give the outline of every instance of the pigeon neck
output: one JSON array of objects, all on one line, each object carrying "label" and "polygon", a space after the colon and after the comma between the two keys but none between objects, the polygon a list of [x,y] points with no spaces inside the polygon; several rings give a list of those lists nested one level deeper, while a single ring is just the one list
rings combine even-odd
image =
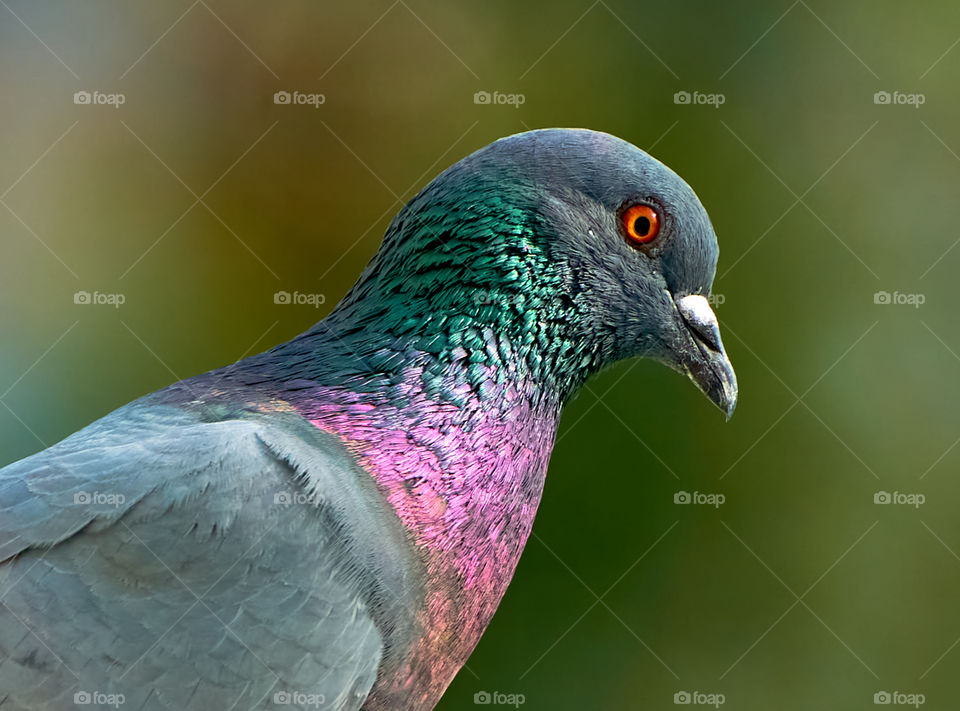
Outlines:
[{"label": "pigeon neck", "polygon": [[[560,325],[552,330],[537,314],[516,314],[508,318],[479,318],[474,314],[455,313],[451,315],[410,315],[405,322],[380,329],[368,325],[358,332],[341,326],[354,320],[347,315],[336,314],[315,327],[313,339],[317,360],[309,366],[318,380],[344,376],[344,367],[351,382],[369,375],[374,381],[401,382],[422,388],[424,394],[460,403],[469,395],[482,402],[496,399],[508,390],[527,392],[538,400],[560,407],[574,394],[592,370],[570,359],[571,344],[562,337]],[[502,293],[478,292],[475,298],[484,303],[497,300],[508,301],[517,297]],[[527,331],[527,325],[532,322],[541,327],[534,332]],[[336,373],[330,373],[330,363],[336,363]]]},{"label": "pigeon neck", "polygon": [[543,199],[535,186],[514,186],[507,195],[504,181],[471,179],[460,181],[456,174],[441,182],[431,184],[405,207],[388,228],[382,246],[356,284],[326,319],[292,343],[308,360],[312,351],[321,370],[333,351],[339,352],[334,371],[355,370],[357,378],[365,371],[394,379],[411,364],[422,368],[428,391],[465,385],[475,389],[527,385],[561,406],[602,363],[601,344],[592,335],[591,314],[581,297],[577,274],[550,252],[552,227],[533,207]]},{"label": "pigeon neck", "polygon": [[[364,471],[369,473],[401,522],[426,569],[426,603],[417,615],[425,633],[407,652],[411,665],[430,687],[443,687],[471,653],[505,592],[529,536],[542,493],[561,406],[557,389],[542,386],[523,374],[534,369],[517,365],[506,344],[485,348],[469,346],[470,337],[433,353],[434,334],[406,335],[403,339],[338,337],[332,325],[323,345],[339,355],[325,362],[311,380],[290,381],[283,398],[315,426],[340,438]],[[339,363],[336,374],[329,371],[329,363]]]},{"label": "pigeon neck", "polygon": [[[427,635],[410,654],[431,669],[432,685],[450,677],[472,650],[505,591],[534,523],[562,405],[602,362],[600,347],[587,333],[585,308],[571,295],[578,292],[574,277],[542,251],[544,226],[526,223],[526,214],[505,215],[509,206],[488,204],[490,217],[456,214],[457,205],[417,209],[416,201],[390,227],[382,248],[359,281],[328,317],[299,337],[249,361],[244,370],[247,382],[280,385],[280,396],[316,426],[339,437],[376,483],[408,531],[428,570],[428,600],[422,621]],[[474,196],[454,202],[477,211],[482,202]],[[434,225],[429,231],[409,224],[414,219]]]},{"label": "pigeon neck", "polygon": [[407,381],[414,370],[420,374],[425,394],[457,401],[471,392],[480,399],[489,399],[508,389],[528,390],[538,398],[560,408],[603,363],[601,349],[576,329],[584,321],[580,306],[562,295],[567,291],[541,255],[527,255],[522,279],[483,278],[481,274],[451,276],[444,288],[422,289],[416,277],[401,280],[381,279],[371,283],[362,279],[329,316],[300,337],[280,348],[288,353],[282,357],[308,379],[385,382]]}]

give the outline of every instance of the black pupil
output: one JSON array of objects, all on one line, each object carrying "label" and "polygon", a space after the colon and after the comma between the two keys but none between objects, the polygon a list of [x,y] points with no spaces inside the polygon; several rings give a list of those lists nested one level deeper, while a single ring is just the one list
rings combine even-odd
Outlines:
[{"label": "black pupil", "polygon": [[634,223],[634,231],[640,236],[645,236],[649,233],[651,226],[650,219],[644,216],[639,216]]}]

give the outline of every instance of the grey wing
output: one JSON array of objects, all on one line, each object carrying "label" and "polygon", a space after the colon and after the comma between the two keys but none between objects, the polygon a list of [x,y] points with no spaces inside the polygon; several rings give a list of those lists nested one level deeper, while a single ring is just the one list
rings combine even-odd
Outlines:
[{"label": "grey wing", "polygon": [[365,490],[329,443],[307,445],[300,436],[258,420],[203,422],[177,408],[132,404],[45,451],[0,470],[0,594],[0,706],[4,709],[70,709],[76,701],[105,705],[122,700],[126,709],[204,709],[298,708],[359,709],[374,683],[384,652],[384,640],[370,605],[381,592],[397,604],[397,593],[377,591],[370,579],[378,555],[390,557],[389,544],[368,552],[355,542],[377,524],[375,494]]}]

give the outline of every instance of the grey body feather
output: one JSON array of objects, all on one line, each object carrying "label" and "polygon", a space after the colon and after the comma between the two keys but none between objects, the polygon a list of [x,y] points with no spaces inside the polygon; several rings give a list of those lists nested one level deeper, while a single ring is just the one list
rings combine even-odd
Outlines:
[{"label": "grey body feather", "polygon": [[225,420],[206,421],[208,414],[146,400],[122,408],[50,448],[0,470],[0,708],[15,710],[74,708],[74,694],[123,694],[125,709],[242,709],[270,707],[303,708],[359,709],[380,671],[389,671],[389,652],[412,632],[396,625],[411,618],[416,592],[410,572],[414,570],[399,521],[339,442],[292,413],[271,413],[268,419],[251,407]]}]

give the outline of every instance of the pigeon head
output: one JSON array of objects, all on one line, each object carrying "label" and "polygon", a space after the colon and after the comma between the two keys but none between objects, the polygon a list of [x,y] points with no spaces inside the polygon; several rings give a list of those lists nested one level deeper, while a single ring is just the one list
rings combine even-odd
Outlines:
[{"label": "pigeon head", "polygon": [[730,417],[737,401],[736,376],[722,346],[717,320],[708,302],[718,256],[717,240],[708,215],[692,189],[670,169],[631,144],[608,134],[588,130],[546,129],[506,137],[470,155],[438,176],[398,214],[389,228],[381,248],[357,284],[328,321],[342,324],[342,334],[380,332],[415,339],[429,356],[451,358],[452,353],[514,370],[567,395],[600,367],[631,356],[652,357],[689,376],[706,395]]}]

